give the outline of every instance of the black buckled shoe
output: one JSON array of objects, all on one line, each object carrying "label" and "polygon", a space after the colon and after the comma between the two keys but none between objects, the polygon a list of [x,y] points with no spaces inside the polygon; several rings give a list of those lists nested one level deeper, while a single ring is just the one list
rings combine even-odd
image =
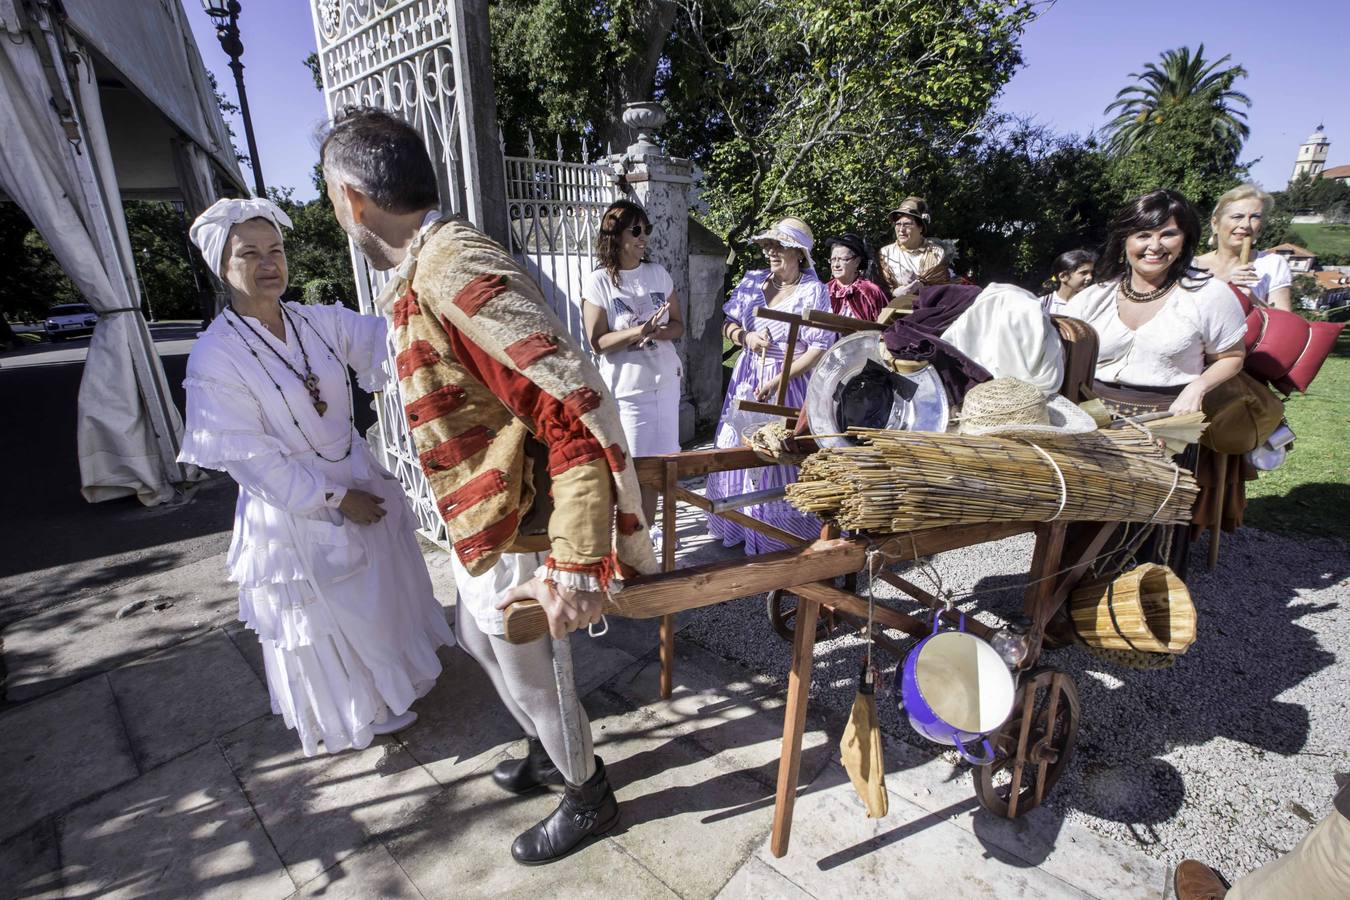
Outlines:
[{"label": "black buckled shoe", "polygon": [[527,755],[522,759],[508,760],[495,767],[492,776],[495,783],[504,790],[516,794],[522,794],[547,785],[561,785],[565,783],[563,775],[550,759],[539,739],[530,737],[527,742]]},{"label": "black buckled shoe", "polygon": [[540,865],[562,858],[577,849],[589,838],[603,835],[618,823],[620,815],[616,798],[608,782],[602,760],[596,756],[596,773],[581,786],[566,784],[564,795],[558,807],[551,814],[516,838],[511,847],[512,858],[524,865]]}]

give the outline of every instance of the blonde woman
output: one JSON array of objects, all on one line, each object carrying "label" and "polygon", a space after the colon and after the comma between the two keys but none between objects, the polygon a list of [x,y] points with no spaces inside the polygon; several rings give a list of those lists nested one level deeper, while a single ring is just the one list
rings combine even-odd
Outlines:
[{"label": "blonde woman", "polygon": [[1244,265],[1241,260],[1242,246],[1248,238],[1254,245],[1258,242],[1265,218],[1269,215],[1274,203],[1271,195],[1252,184],[1244,184],[1227,191],[1217,202],[1210,221],[1212,232],[1211,245],[1214,249],[1195,260],[1194,266],[1247,292],[1257,304],[1292,311],[1292,274],[1285,257],[1269,252],[1258,252]]}]

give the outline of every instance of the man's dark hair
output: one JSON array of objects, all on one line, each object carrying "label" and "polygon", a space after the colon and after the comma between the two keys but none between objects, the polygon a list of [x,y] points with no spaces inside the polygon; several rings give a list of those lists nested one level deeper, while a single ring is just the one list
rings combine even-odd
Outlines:
[{"label": "man's dark hair", "polygon": [[409,213],[439,205],[439,194],[436,174],[422,138],[412,126],[388,112],[370,107],[347,107],[336,116],[320,147],[320,159],[326,173],[330,172],[359,188],[383,210],[394,213]]}]

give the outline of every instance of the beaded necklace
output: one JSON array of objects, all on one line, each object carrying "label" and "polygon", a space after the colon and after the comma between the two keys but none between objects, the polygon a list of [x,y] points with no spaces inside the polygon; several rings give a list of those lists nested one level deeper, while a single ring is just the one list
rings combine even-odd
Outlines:
[{"label": "beaded necklace", "polygon": [[[287,325],[295,334],[302,356],[305,374],[301,374],[290,361],[268,344],[259,331],[235,311],[231,305],[230,309],[268,350],[272,352],[302,383],[312,398],[312,402],[318,414],[322,417],[326,411],[328,404],[321,399],[318,378],[314,373],[302,337],[285,307],[279,304],[279,308]],[[329,347],[330,354],[333,348]]]},{"label": "beaded necklace", "polygon": [[1134,303],[1146,303],[1157,299],[1172,289],[1176,282],[1175,278],[1170,278],[1161,286],[1150,291],[1142,292],[1135,291],[1130,283],[1132,276],[1128,273],[1119,281],[1119,290],[1122,296],[1127,300]]},{"label": "beaded necklace", "polygon": [[[284,305],[280,306],[283,317],[294,334],[301,350],[306,372],[304,376],[283,356],[242,316],[231,306],[227,308],[278,359],[300,380],[312,397],[316,411],[322,416],[328,405],[318,397],[318,378],[313,373],[300,331]],[[281,386],[272,375],[251,342],[229,317],[224,317],[227,324],[233,329],[279,394],[295,426],[309,447],[319,458],[332,463],[342,462],[351,455],[354,443],[354,406],[349,403],[348,449],[337,459],[327,457],[317,449],[299,422]],[[337,357],[337,353],[306,317],[299,316],[327,349],[332,357]],[[344,362],[343,370],[347,396],[351,395],[350,379]]]}]

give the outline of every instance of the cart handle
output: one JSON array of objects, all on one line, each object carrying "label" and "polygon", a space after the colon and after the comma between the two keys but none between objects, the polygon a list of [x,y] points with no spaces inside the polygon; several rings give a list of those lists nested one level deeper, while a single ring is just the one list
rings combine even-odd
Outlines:
[{"label": "cart handle", "polygon": [[[815,541],[806,547],[743,559],[727,560],[672,572],[641,576],[626,581],[622,591],[607,598],[603,610],[604,614],[636,618],[651,618],[764,592],[837,577],[858,571],[865,564],[866,546],[862,541],[843,539]],[[547,635],[547,619],[541,606],[535,600],[520,600],[505,608],[505,638],[512,643],[526,643]]]}]

